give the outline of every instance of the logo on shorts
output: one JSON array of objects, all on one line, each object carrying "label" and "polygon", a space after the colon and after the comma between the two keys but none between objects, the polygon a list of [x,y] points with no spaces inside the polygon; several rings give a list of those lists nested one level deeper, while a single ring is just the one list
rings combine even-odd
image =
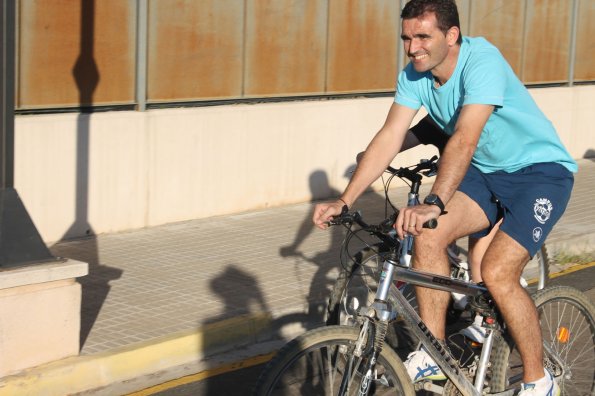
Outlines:
[{"label": "logo on shorts", "polygon": [[552,210],[553,210],[553,206],[550,201],[546,198],[540,198],[535,201],[534,207],[534,216],[539,223],[544,224],[550,218]]},{"label": "logo on shorts", "polygon": [[535,227],[537,228],[534,228],[532,233],[534,242],[538,242],[541,238],[543,234],[543,230],[539,227]]}]

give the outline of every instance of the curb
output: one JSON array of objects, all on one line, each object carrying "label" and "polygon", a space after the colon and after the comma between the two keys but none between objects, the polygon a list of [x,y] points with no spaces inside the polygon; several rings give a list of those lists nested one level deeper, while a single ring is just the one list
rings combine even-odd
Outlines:
[{"label": "curb", "polygon": [[[272,317],[269,313],[242,316],[206,325],[194,331],[181,332],[155,340],[134,344],[95,355],[71,357],[29,369],[17,374],[0,379],[0,396],[28,395],[45,396],[55,396],[83,394],[102,394],[111,395],[131,392],[167,381],[180,376],[182,371],[201,369],[201,362],[208,361],[210,357],[234,349],[239,349],[265,342],[272,324]],[[142,377],[142,383],[137,381]]]}]

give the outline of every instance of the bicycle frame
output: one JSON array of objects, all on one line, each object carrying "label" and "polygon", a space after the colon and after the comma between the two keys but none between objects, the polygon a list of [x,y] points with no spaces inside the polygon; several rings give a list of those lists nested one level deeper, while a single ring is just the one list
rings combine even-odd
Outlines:
[{"label": "bicycle frame", "polygon": [[[396,310],[411,327],[413,331],[427,351],[447,376],[464,395],[471,396],[481,396],[487,368],[494,338],[494,330],[487,328],[487,337],[482,349],[474,384],[472,384],[462,372],[457,363],[450,353],[431,333],[414,309],[400,292],[396,294]],[[400,266],[395,261],[389,260],[384,261],[375,300],[371,307],[375,311],[372,313],[368,312],[365,316],[374,315],[382,320],[388,320],[395,312],[388,309],[386,302],[390,285],[395,277],[410,284],[449,292],[456,292],[475,297],[486,293],[487,289],[483,286],[445,276],[428,273]],[[499,393],[499,395],[512,395],[514,390]]]}]

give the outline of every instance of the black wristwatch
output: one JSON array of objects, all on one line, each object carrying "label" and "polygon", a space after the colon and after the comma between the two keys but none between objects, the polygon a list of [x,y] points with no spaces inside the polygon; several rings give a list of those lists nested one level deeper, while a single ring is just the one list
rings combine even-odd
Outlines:
[{"label": "black wristwatch", "polygon": [[434,194],[430,194],[424,199],[423,203],[429,205],[434,205],[438,207],[441,211],[440,215],[443,215],[447,213],[444,209],[445,209],[445,205],[444,204],[438,195]]}]

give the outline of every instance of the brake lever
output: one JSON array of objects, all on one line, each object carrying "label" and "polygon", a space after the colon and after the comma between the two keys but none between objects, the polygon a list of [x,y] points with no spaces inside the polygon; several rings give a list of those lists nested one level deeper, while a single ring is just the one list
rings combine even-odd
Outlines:
[{"label": "brake lever", "polygon": [[349,213],[349,209],[347,205],[344,205],[342,208],[341,214],[326,222],[324,223],[328,226],[331,226],[345,224],[353,223],[354,221],[354,216],[359,212],[354,212],[353,214]]},{"label": "brake lever", "polygon": [[379,228],[380,232],[385,233],[389,232],[394,226],[394,224],[398,215],[399,211],[398,210],[382,222],[379,226]]}]

